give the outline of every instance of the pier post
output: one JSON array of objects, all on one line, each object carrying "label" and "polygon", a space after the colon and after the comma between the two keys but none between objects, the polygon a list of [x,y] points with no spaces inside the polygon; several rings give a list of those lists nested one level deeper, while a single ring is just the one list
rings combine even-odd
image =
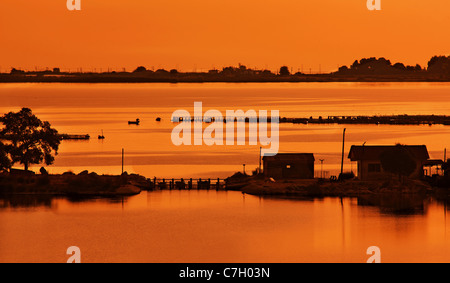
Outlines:
[{"label": "pier post", "polygon": [[189,190],[192,190],[193,186],[193,180],[194,179],[190,178],[188,186]]},{"label": "pier post", "polygon": [[181,190],[182,188],[184,191],[185,187],[185,183],[183,178],[181,178],[180,186],[177,188]]}]

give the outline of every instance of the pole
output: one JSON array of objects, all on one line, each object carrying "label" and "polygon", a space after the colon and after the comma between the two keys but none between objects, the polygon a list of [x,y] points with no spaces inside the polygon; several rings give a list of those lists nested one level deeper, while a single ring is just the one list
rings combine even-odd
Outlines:
[{"label": "pole", "polygon": [[344,160],[345,144],[345,138],[346,128],[344,128],[343,133],[342,151],[341,166],[341,176],[343,173],[343,168]]},{"label": "pole", "polygon": [[124,149],[122,149],[122,175],[124,172]]},{"label": "pole", "polygon": [[261,157],[262,147],[260,147],[259,160],[259,174],[261,174]]}]

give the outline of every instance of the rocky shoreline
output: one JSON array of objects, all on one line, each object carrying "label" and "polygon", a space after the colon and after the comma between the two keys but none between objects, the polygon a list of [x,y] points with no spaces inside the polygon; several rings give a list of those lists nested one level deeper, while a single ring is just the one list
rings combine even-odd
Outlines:
[{"label": "rocky shoreline", "polygon": [[[285,196],[296,197],[355,197],[377,195],[434,195],[449,196],[450,189],[435,187],[424,181],[407,179],[400,181],[394,178],[389,180],[379,181],[361,181],[356,179],[340,181],[334,181],[317,179],[307,180],[289,180],[277,181],[257,176],[246,176],[238,174],[226,179],[226,185],[220,190],[237,191],[251,195],[281,197]],[[59,175],[39,174],[0,174],[0,195],[37,195],[103,197],[111,197],[130,196],[140,194],[143,190],[152,192],[151,180],[137,174],[107,175],[99,175],[93,172],[84,171],[77,175],[69,172]]]},{"label": "rocky shoreline", "polygon": [[99,175],[93,172],[84,171],[77,175],[69,172],[59,175],[55,175],[43,174],[39,175],[31,174],[0,174],[0,194],[7,195],[15,194],[16,195],[33,195],[76,196],[102,196],[106,197],[125,196],[130,196],[138,194],[144,189],[148,187],[148,183],[146,178],[135,174],[130,175],[126,174],[117,176],[107,175]]},{"label": "rocky shoreline", "polygon": [[310,197],[354,197],[375,195],[379,194],[388,195],[405,195],[409,194],[424,195],[444,195],[448,197],[450,190],[443,187],[435,187],[425,181],[409,179],[405,179],[401,181],[395,178],[387,180],[362,181],[355,179],[339,181],[334,181],[317,179],[305,180],[290,180],[276,181],[262,177],[246,176],[233,176],[228,179],[226,189],[230,190],[241,191],[247,194],[261,196],[287,196]]}]

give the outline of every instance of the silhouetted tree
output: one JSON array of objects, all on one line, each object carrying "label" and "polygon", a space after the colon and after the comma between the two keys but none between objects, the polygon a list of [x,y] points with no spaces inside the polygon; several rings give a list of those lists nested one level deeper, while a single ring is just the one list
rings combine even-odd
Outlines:
[{"label": "silhouetted tree", "polygon": [[428,71],[433,73],[450,74],[450,55],[449,57],[443,56],[433,56],[428,63]]},{"label": "silhouetted tree", "polygon": [[54,157],[52,153],[56,155],[62,138],[58,134],[57,130],[53,129],[47,121],[43,122],[34,115],[30,109],[26,108],[22,108],[22,110],[16,113],[10,112],[1,117],[0,120],[5,127],[0,131],[0,137],[4,140],[8,142],[9,153],[11,158],[12,164],[19,163],[24,165],[26,171],[30,164],[39,164],[44,161],[46,165],[51,165],[54,161]]},{"label": "silhouetted tree", "polygon": [[402,63],[396,63],[392,66],[395,68],[401,70],[406,70],[406,66]]},{"label": "silhouetted tree", "polygon": [[25,74],[25,71],[13,68],[12,68],[10,72],[11,75],[24,74]]},{"label": "silhouetted tree", "polygon": [[7,146],[5,145],[0,141],[0,172],[8,170],[11,168],[11,161],[9,157]]},{"label": "silhouetted tree", "polygon": [[289,76],[290,74],[289,68],[286,66],[282,66],[280,69],[279,74],[282,76]]},{"label": "silhouetted tree", "polygon": [[349,70],[349,68],[348,67],[344,65],[344,66],[339,67],[339,72],[344,72]]},{"label": "silhouetted tree", "polygon": [[144,66],[140,66],[136,68],[133,72],[133,73],[144,72],[148,70],[144,67]]},{"label": "silhouetted tree", "polygon": [[408,176],[412,174],[415,170],[417,165],[412,155],[404,145],[398,144],[395,147],[388,149],[380,154],[380,159],[382,168],[387,172],[389,172],[398,175],[400,181],[402,176]]}]

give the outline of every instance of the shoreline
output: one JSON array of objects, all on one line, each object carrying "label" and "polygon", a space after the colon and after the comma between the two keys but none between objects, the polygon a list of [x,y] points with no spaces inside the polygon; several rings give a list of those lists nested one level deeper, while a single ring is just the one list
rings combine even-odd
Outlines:
[{"label": "shoreline", "polygon": [[434,186],[425,181],[408,179],[401,182],[395,179],[385,180],[363,181],[355,179],[339,181],[334,181],[321,179],[301,180],[285,180],[275,181],[258,176],[241,176],[237,178],[231,177],[227,178],[225,185],[191,188],[185,187],[181,188],[168,186],[163,188],[156,188],[150,179],[136,174],[110,175],[99,175],[84,171],[77,175],[68,172],[60,175],[25,174],[0,174],[0,196],[32,196],[77,197],[124,197],[138,195],[143,191],[186,190],[236,191],[255,196],[274,197],[351,197],[385,195],[427,195],[445,197],[450,197],[450,188]]}]

